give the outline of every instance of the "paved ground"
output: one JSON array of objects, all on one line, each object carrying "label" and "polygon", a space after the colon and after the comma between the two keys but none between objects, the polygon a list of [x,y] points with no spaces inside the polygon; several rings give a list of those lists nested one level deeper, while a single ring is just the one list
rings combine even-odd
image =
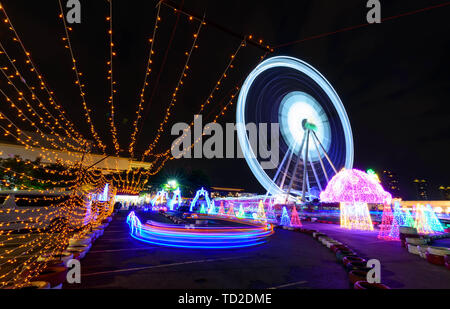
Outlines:
[{"label": "paved ground", "polygon": [[[393,288],[420,289],[450,289],[450,271],[443,267],[430,264],[419,256],[408,253],[406,249],[402,247],[400,242],[396,242],[384,241],[377,239],[378,232],[349,232],[348,230],[342,229],[337,225],[305,222],[303,227],[319,230],[333,238],[348,245],[363,257],[369,259],[373,258],[377,259],[381,262],[382,272],[382,282]],[[450,246],[449,240],[440,240],[440,245]]]},{"label": "paved ground", "polygon": [[318,289],[345,289],[349,287],[347,274],[343,267],[337,263],[334,254],[308,235],[278,229],[266,244],[251,248],[228,250],[194,250],[160,247],[142,243],[129,236],[124,214],[116,216],[101,238],[96,241],[86,258],[82,260],[82,283],[78,285],[66,285],[65,288],[122,288],[145,289],[192,289],[213,288],[222,289],[283,288]]}]

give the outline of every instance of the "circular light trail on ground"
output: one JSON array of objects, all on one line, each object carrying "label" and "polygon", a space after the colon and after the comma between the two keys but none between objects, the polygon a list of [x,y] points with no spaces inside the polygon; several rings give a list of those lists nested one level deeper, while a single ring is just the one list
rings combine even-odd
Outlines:
[{"label": "circular light trail on ground", "polygon": [[225,226],[215,227],[202,227],[196,226],[168,224],[152,221],[148,221],[142,225],[134,212],[131,212],[127,220],[130,227],[130,235],[134,238],[140,241],[157,245],[172,247],[202,249],[227,249],[248,247],[258,245],[264,243],[267,237],[271,236],[274,233],[272,224],[262,223],[257,223],[240,220],[232,220],[215,216],[202,216],[201,219],[208,220],[232,221],[243,225],[238,227]]}]

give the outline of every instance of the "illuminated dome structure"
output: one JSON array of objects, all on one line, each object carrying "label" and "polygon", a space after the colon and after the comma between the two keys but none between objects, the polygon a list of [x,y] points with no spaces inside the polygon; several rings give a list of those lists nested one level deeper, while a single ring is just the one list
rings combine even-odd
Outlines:
[{"label": "illuminated dome structure", "polygon": [[[341,100],[329,82],[313,67],[299,59],[283,56],[277,56],[264,61],[256,67],[246,80],[241,89],[237,106],[237,128],[239,141],[245,158],[254,175],[269,194],[287,201],[300,200],[304,202],[319,198],[319,194],[331,178],[342,168],[352,168],[354,155],[353,138],[349,120]],[[272,169],[265,169],[260,162],[266,161],[250,142],[249,133],[246,129],[247,124],[256,124],[258,130],[262,130],[259,124],[274,124],[279,122],[279,161],[271,159]],[[268,133],[258,131],[258,136]]]},{"label": "illuminated dome structure", "polygon": [[385,191],[375,178],[368,174],[356,169],[344,169],[333,177],[324,191],[320,195],[321,202],[336,203],[340,203],[340,219],[341,227],[350,229],[363,230],[373,230],[373,226],[368,207],[368,203],[383,204],[390,204],[392,199],[391,194]]},{"label": "illuminated dome structure", "polygon": [[356,202],[390,204],[392,199],[391,194],[385,191],[379,183],[370,175],[362,171],[355,169],[344,169],[333,177],[327,186],[325,191],[320,194],[320,198],[322,202],[345,202],[349,203]]}]

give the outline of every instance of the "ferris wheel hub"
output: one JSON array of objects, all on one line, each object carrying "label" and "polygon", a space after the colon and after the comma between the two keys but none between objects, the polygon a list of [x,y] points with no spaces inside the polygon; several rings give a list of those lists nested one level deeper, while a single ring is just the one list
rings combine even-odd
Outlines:
[{"label": "ferris wheel hub", "polygon": [[309,121],[307,120],[309,119],[303,119],[302,124],[303,129],[306,130],[317,131],[317,126],[313,123]]}]

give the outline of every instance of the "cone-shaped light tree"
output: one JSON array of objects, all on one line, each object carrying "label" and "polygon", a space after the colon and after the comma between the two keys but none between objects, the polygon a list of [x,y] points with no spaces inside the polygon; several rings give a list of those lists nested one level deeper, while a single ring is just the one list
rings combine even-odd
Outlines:
[{"label": "cone-shaped light tree", "polygon": [[263,201],[260,201],[258,207],[257,216],[257,220],[267,222],[267,220],[264,207]]},{"label": "cone-shaped light tree", "polygon": [[220,205],[218,215],[222,216],[225,215],[225,212],[223,200],[222,202],[221,200]]},{"label": "cone-shaped light tree", "polygon": [[388,240],[400,240],[399,237],[399,225],[396,219],[395,218],[390,205],[385,204],[384,206],[382,218],[382,222],[380,226],[380,229],[378,237],[379,239]]},{"label": "cone-shaped light tree", "polygon": [[283,226],[290,227],[291,225],[291,221],[287,211],[286,207],[283,207],[282,216],[280,221],[280,225]]},{"label": "cone-shaped light tree", "polygon": [[291,213],[291,226],[296,227],[301,227],[302,225],[297,211],[295,205],[294,206]]}]

